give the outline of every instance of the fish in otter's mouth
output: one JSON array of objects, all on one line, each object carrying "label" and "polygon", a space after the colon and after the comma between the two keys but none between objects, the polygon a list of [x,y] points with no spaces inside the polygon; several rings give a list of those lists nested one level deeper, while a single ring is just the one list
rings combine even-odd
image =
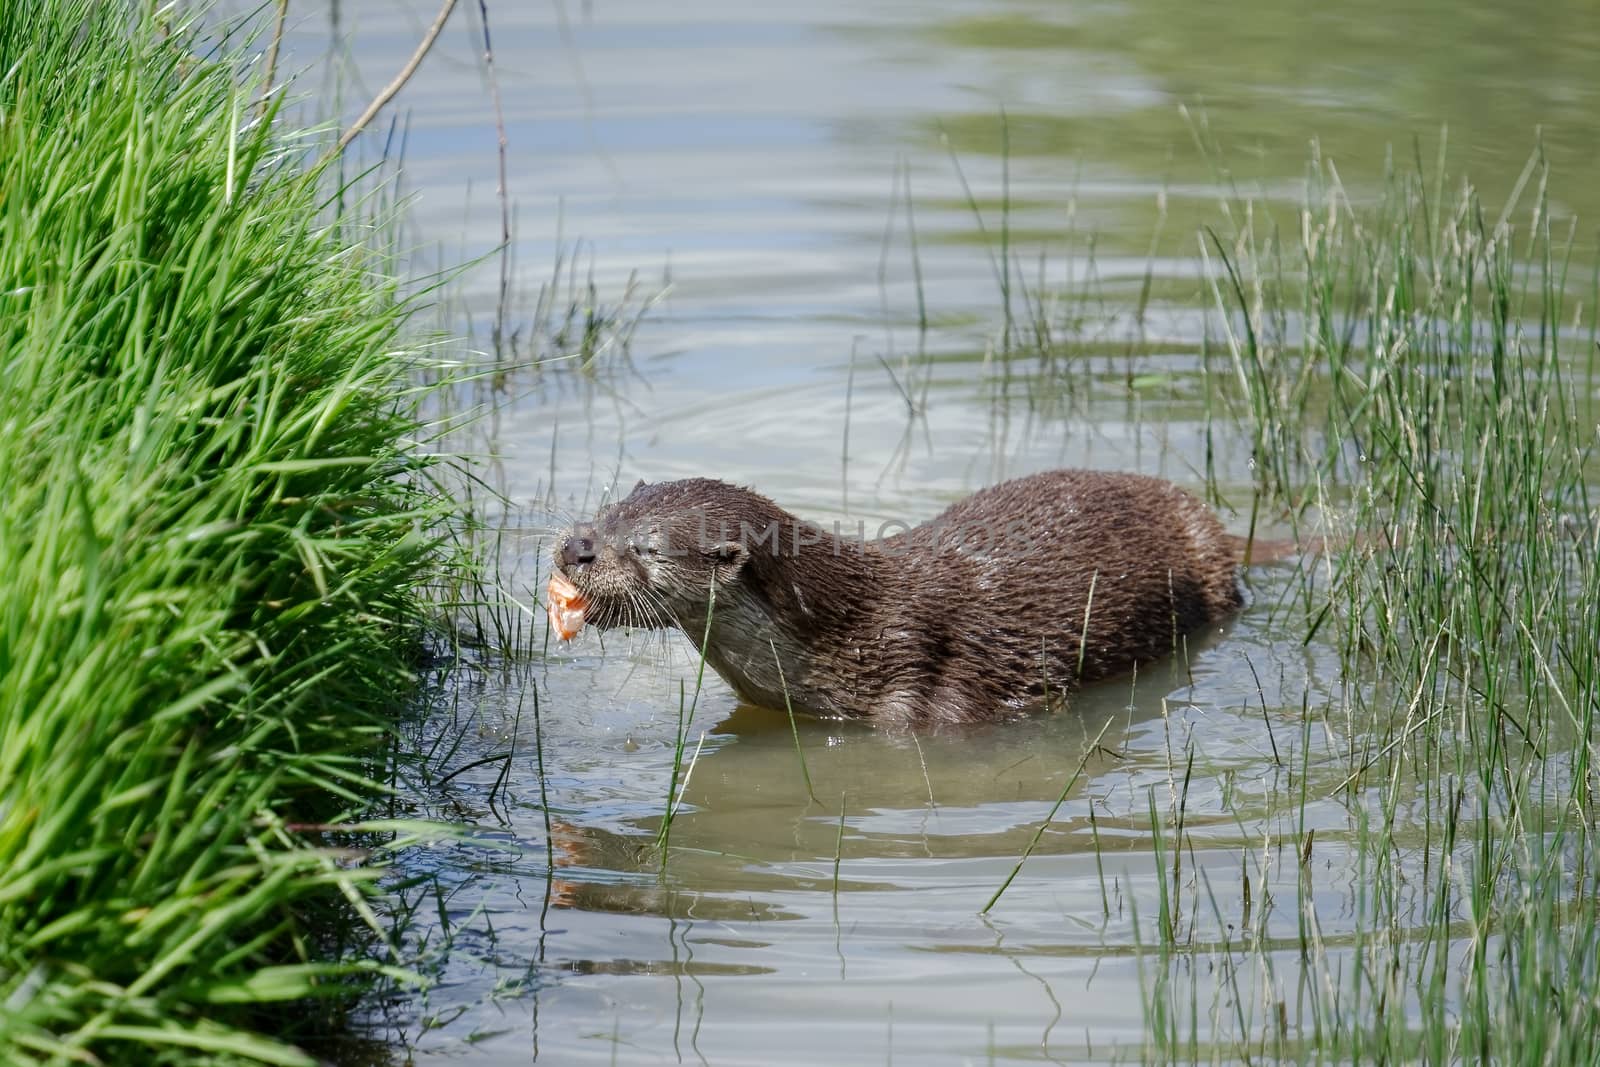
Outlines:
[{"label": "fish in otter's mouth", "polygon": [[572,582],[558,572],[552,572],[547,589],[548,598],[547,609],[553,626],[559,639],[568,642],[580,632],[585,622],[585,614],[589,609],[590,603]]}]

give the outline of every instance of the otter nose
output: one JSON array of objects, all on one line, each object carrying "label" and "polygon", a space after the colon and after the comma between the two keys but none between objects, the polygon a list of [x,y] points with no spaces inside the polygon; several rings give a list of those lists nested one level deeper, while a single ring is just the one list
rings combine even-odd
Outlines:
[{"label": "otter nose", "polygon": [[593,538],[582,533],[575,533],[564,538],[561,547],[561,561],[564,566],[571,566],[591,563],[595,558]]}]

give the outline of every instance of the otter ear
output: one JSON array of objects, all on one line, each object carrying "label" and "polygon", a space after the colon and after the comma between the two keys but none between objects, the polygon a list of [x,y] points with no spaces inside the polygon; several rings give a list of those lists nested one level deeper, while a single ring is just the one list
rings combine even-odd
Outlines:
[{"label": "otter ear", "polygon": [[723,581],[731,578],[741,570],[748,556],[747,548],[735,541],[724,541],[712,544],[704,550],[705,557],[719,568],[719,576]]}]

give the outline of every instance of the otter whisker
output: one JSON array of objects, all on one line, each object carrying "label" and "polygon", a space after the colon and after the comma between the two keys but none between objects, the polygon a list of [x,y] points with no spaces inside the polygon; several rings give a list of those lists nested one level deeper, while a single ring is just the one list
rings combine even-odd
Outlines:
[{"label": "otter whisker", "polygon": [[656,611],[649,603],[642,590],[630,590],[628,597],[630,608],[630,623],[637,628],[653,628],[659,621]]},{"label": "otter whisker", "polygon": [[637,628],[643,624],[643,614],[637,589],[629,589],[624,593],[622,611],[622,624],[630,628]]},{"label": "otter whisker", "polygon": [[629,590],[629,597],[634,601],[636,615],[647,628],[665,630],[669,621],[676,626],[676,620],[663,598],[645,584]]}]

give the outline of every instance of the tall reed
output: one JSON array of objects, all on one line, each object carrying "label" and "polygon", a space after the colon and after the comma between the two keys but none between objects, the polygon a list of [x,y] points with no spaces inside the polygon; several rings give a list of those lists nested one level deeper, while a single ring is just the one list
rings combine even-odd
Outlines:
[{"label": "tall reed", "polygon": [[[1173,1027],[1152,1028],[1154,1058],[1266,1057],[1304,1062],[1594,1062],[1599,1053],[1600,952],[1595,949],[1600,862],[1594,835],[1595,708],[1600,705],[1600,560],[1591,496],[1597,481],[1592,272],[1568,267],[1580,255],[1575,222],[1553,220],[1542,160],[1536,155],[1504,208],[1422,166],[1390,167],[1379,195],[1359,204],[1324,161],[1313,162],[1304,205],[1292,221],[1236,211],[1246,224],[1208,239],[1222,341],[1217,396],[1252,434],[1259,492],[1294,515],[1321,514],[1333,534],[1327,555],[1309,560],[1301,581],[1308,639],[1332,639],[1344,671],[1343,696],[1320,713],[1338,744],[1317,745],[1307,709],[1298,789],[1274,798],[1299,828],[1317,806],[1324,827],[1297,831],[1298,866],[1279,870],[1253,921],[1246,884],[1242,942],[1231,943],[1234,917],[1212,896],[1209,924],[1222,940],[1192,939],[1186,950],[1219,958],[1224,976],[1207,1043],[1178,1048]],[[1164,973],[1149,985],[1154,1020],[1194,1016],[1193,986]],[[1299,935],[1288,943],[1273,931],[1292,923]],[[1345,811],[1344,827],[1327,826],[1334,809]],[[1161,964],[1182,953],[1164,946]]]}]

